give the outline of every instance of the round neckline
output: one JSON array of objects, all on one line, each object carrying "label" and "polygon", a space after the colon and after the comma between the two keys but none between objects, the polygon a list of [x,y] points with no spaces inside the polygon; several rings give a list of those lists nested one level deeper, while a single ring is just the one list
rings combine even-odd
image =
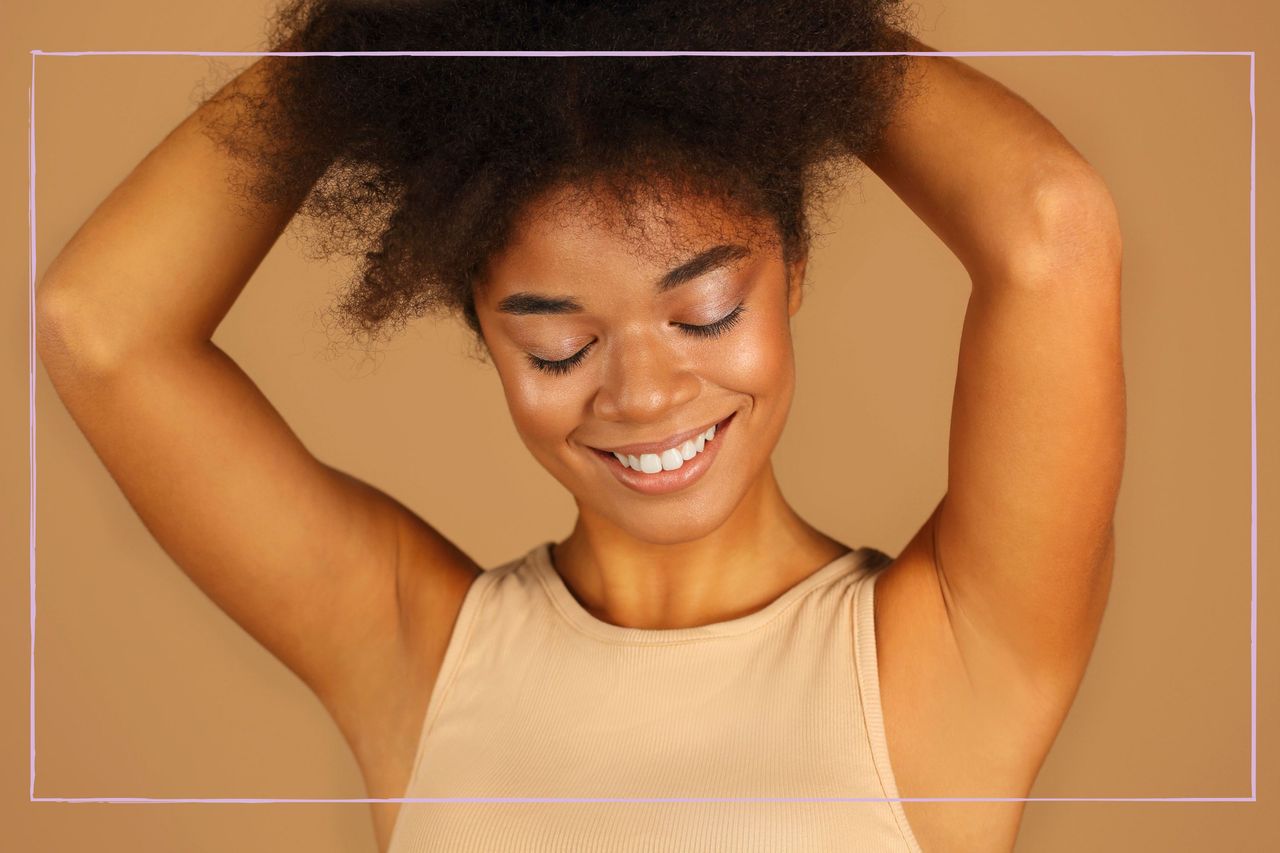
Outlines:
[{"label": "round neckline", "polygon": [[606,622],[593,615],[576,599],[554,567],[551,557],[552,540],[537,545],[530,553],[530,562],[538,579],[558,611],[572,624],[585,633],[601,639],[634,643],[669,643],[700,639],[738,635],[757,628],[774,618],[809,591],[865,563],[865,548],[853,548],[830,561],[787,589],[763,608],[736,618],[699,626],[665,629],[647,629],[621,626]]}]

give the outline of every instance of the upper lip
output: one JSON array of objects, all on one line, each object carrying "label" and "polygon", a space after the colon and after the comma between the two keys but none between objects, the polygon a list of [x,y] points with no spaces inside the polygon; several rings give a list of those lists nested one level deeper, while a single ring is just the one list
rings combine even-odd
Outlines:
[{"label": "upper lip", "polygon": [[695,439],[699,435],[705,432],[713,425],[720,423],[728,418],[722,418],[699,428],[685,431],[655,442],[640,443],[610,448],[595,448],[603,451],[638,456],[645,453],[651,453],[658,454],[670,448],[676,448],[688,440]]}]

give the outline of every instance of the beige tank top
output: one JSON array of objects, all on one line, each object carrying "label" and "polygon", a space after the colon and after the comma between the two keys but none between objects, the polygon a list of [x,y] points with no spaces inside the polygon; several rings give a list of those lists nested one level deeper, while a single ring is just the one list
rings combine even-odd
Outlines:
[{"label": "beige tank top", "polygon": [[[575,599],[551,563],[549,542],[476,578],[463,601],[427,710],[405,798],[510,798],[535,801],[402,803],[388,853],[483,851],[849,851],[853,853],[921,852],[899,802],[874,801],[898,797],[887,751],[880,706],[872,603],[875,580],[891,558],[872,548],[856,548],[814,572],[761,610],[729,621],[683,629],[638,629],[612,625],[594,617]],[[870,802],[767,802],[747,799],[868,798]]]}]

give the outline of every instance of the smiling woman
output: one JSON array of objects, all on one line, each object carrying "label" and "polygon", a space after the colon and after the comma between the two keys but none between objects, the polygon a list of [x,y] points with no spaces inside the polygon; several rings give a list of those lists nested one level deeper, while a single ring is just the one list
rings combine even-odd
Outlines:
[{"label": "smiling woman", "polygon": [[[818,545],[820,562],[833,545],[790,511],[775,482],[769,460],[786,420],[795,383],[790,319],[799,307],[804,261],[784,264],[776,231],[770,236],[767,220],[733,216],[725,205],[694,199],[661,210],[669,224],[663,233],[651,200],[637,203],[646,241],[617,226],[618,217],[566,215],[565,190],[534,201],[514,227],[511,243],[491,259],[475,300],[479,328],[502,382],[513,421],[534,457],[575,497],[580,514],[576,532],[556,548],[557,564],[567,573],[601,564],[638,570],[628,584],[653,584],[655,561],[687,582],[696,576],[697,549],[690,544],[719,536],[744,548],[760,544],[744,527],[761,525],[796,550]],[[707,552],[707,578],[724,577],[725,551]],[[587,544],[603,535],[616,540],[606,560]],[[657,544],[685,552],[680,556],[654,554]],[[669,618],[659,611],[645,618],[658,627]],[[718,597],[725,607],[735,607],[732,594]],[[688,594],[672,588],[674,599]]]},{"label": "smiling woman", "polygon": [[[1123,385],[1119,354],[1119,235],[1109,194],[1097,175],[1043,117],[998,83],[904,36],[894,2],[680,3],[292,2],[275,14],[272,47],[294,50],[916,50],[918,57],[264,58],[207,100],[128,176],[61,251],[39,288],[39,351],[60,396],[156,539],[205,592],[314,690],[348,739],[372,798],[380,850],[727,849],[1007,851],[1017,834],[1021,802],[926,806],[899,797],[1025,797],[1072,701],[1096,634],[1111,575],[1111,522],[1123,453]],[[431,309],[463,318],[496,370],[519,438],[578,506],[573,531],[485,571],[437,529],[386,494],[316,459],[211,336],[270,247],[294,216],[312,216],[319,248],[361,259],[337,318],[365,342]],[[973,280],[959,358],[947,492],[899,557],[837,541],[802,518],[784,498],[771,463],[796,389],[792,323],[802,305],[812,216],[863,161],[956,253]],[[575,805],[400,804],[404,799],[526,797],[647,799]],[[855,798],[802,807],[755,798]],[[652,803],[652,799],[726,797],[733,803]]]}]

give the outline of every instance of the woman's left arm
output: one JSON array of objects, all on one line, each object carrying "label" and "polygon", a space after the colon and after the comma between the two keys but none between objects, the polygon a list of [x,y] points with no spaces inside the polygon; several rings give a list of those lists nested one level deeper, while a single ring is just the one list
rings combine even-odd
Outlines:
[{"label": "woman's left arm", "polygon": [[1124,457],[1125,401],[1120,332],[1121,241],[1116,208],[1101,177],[1042,115],[999,83],[950,57],[911,57],[911,92],[901,103],[879,149],[864,160],[951,249],[970,275],[972,287],[961,336],[950,436],[947,492],[933,517],[933,561],[959,650],[967,662],[994,653],[1011,658],[1039,684],[1074,692],[1090,655],[1108,594],[1114,557],[1113,520]]}]

